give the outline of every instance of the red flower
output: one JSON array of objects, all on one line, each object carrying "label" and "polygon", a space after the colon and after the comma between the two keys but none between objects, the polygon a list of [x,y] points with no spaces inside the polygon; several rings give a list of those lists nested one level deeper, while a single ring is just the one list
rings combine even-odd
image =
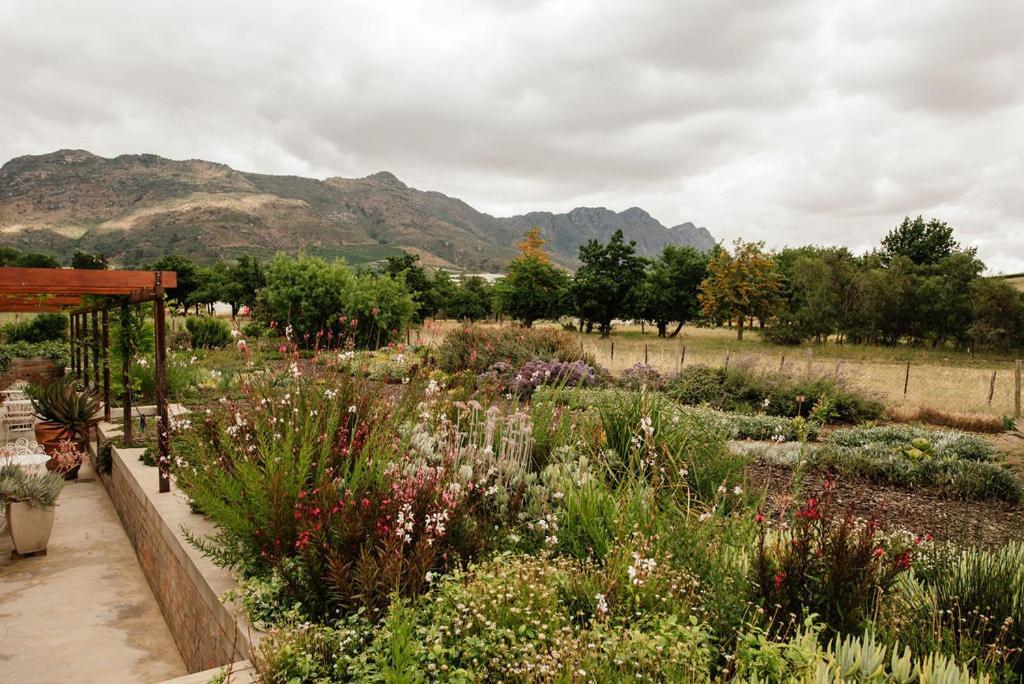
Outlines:
[{"label": "red flower", "polygon": [[909,552],[905,551],[897,556],[896,561],[896,565],[899,569],[904,570],[908,570],[911,566],[911,560]]},{"label": "red flower", "polygon": [[776,590],[780,589],[786,577],[786,572],[780,572],[775,575],[774,579],[774,583]]},{"label": "red flower", "polygon": [[760,523],[764,522],[765,518],[764,514],[758,513],[755,516],[755,522]]},{"label": "red flower", "polygon": [[874,549],[873,554],[876,558],[880,558],[885,555],[885,550],[883,547],[879,546]]}]

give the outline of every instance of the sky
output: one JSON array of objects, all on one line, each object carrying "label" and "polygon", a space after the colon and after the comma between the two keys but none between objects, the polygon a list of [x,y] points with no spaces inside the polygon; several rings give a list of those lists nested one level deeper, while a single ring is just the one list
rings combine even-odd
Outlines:
[{"label": "sky", "polygon": [[951,223],[964,246],[975,246],[991,272],[1024,272],[1024,2],[1020,0],[624,0],[443,0],[224,2],[0,0],[0,160],[76,147],[105,156],[147,152],[177,159],[200,158],[263,173],[356,177],[387,169],[415,188],[438,190],[495,215],[586,206],[642,207],[667,226],[692,220],[721,240],[763,240],[771,247],[810,243],[848,246],[858,252],[872,247],[906,215],[934,216]]}]

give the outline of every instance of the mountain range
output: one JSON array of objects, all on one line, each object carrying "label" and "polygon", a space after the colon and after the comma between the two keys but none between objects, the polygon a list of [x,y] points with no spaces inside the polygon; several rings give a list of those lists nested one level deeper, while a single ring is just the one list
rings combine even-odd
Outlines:
[{"label": "mountain range", "polygon": [[0,167],[0,246],[44,252],[66,259],[77,249],[104,255],[116,264],[135,265],[175,252],[202,262],[248,254],[266,257],[278,251],[303,251],[328,257],[343,256],[353,263],[366,263],[405,251],[418,254],[427,266],[488,272],[500,270],[518,253],[515,246],[526,230],[540,225],[553,259],[570,269],[578,265],[578,246],[593,238],[604,241],[620,227],[642,255],[655,255],[667,244],[690,245],[706,251],[716,243],[710,232],[689,222],[667,228],[639,207],[616,212],[603,208],[580,207],[567,213],[535,212],[509,217],[494,217],[442,193],[411,188],[387,171],[355,179],[335,177],[320,179],[241,172],[223,164],[199,160],[176,161],[149,154],[104,158],[83,150],[62,150],[48,154],[17,157]]}]

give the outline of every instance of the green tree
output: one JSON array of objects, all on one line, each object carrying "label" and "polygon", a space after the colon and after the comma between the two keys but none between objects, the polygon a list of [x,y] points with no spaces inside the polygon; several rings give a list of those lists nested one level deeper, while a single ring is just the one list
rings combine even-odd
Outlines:
[{"label": "green tree", "polygon": [[944,258],[959,250],[960,246],[953,238],[953,229],[943,221],[933,218],[926,222],[920,215],[914,219],[905,217],[902,223],[887,234],[882,243],[881,257],[887,266],[896,256],[905,256],[917,265],[936,265]]},{"label": "green tree", "polygon": [[625,244],[622,230],[615,230],[608,243],[603,244],[596,240],[591,240],[579,249],[581,265],[575,275],[572,286],[572,296],[579,318],[597,325],[603,338],[610,334],[613,319],[631,316],[636,310],[637,295],[643,284],[647,260],[636,254],[635,240]]},{"label": "green tree", "polygon": [[421,322],[428,316],[436,312],[430,290],[432,284],[425,270],[419,263],[420,257],[414,254],[404,253],[398,256],[388,257],[384,267],[384,273],[393,278],[404,278],[405,285],[416,303],[416,322]]},{"label": "green tree", "polygon": [[77,269],[106,270],[109,266],[107,259],[105,257],[80,250],[76,250],[71,260],[71,267]]},{"label": "green tree", "polygon": [[277,255],[268,265],[266,271],[267,284],[258,293],[257,314],[263,320],[276,322],[280,329],[292,328],[292,339],[298,344],[309,347],[319,343],[326,344],[324,337],[330,336],[337,340],[351,339],[358,347],[377,347],[396,339],[412,320],[415,310],[415,303],[402,280],[369,273],[354,274],[344,262],[328,262],[318,257]]},{"label": "green tree", "polygon": [[736,240],[731,254],[726,250],[722,250],[711,258],[708,268],[708,277],[701,283],[699,297],[704,315],[715,320],[735,319],[737,324],[737,339],[742,340],[744,329],[749,321],[756,318],[763,322],[768,321],[777,311],[781,302],[781,276],[777,271],[771,258],[764,253],[764,243]]},{"label": "green tree", "polygon": [[195,276],[195,286],[187,300],[187,305],[205,306],[209,313],[213,314],[213,305],[217,302],[224,301],[231,295],[226,293],[230,283],[230,279],[227,265],[221,261],[211,266],[198,267]]},{"label": "green tree", "polygon": [[232,310],[232,317],[236,316],[242,306],[255,307],[258,292],[266,283],[266,274],[262,265],[254,256],[242,255],[236,263],[227,268],[225,281],[221,284],[220,300],[230,305]]},{"label": "green tree", "polygon": [[446,308],[455,296],[457,284],[452,279],[448,271],[438,270],[430,280],[430,284],[425,294],[425,301],[423,307],[432,316],[442,312],[447,313]]},{"label": "green tree", "polygon": [[969,343],[972,348],[986,348],[1002,352],[1007,352],[1014,349],[1024,349],[1024,293],[1018,290],[1005,280],[994,278],[978,278],[971,282],[968,293],[972,306],[971,323],[968,329]]},{"label": "green tree", "polygon": [[657,327],[659,337],[666,337],[669,323],[676,322],[676,327],[669,337],[676,337],[686,322],[696,317],[700,310],[698,296],[700,285],[707,273],[708,255],[688,246],[666,245],[658,258],[651,263],[639,297],[640,310],[642,318],[653,322]]},{"label": "green tree", "polygon": [[475,321],[487,318],[492,310],[492,288],[480,276],[468,276],[454,287],[444,309],[448,316],[455,319]]},{"label": "green tree", "polygon": [[53,257],[49,255],[36,252],[29,252],[23,254],[20,258],[18,263],[13,265],[32,268],[60,268],[60,263]]},{"label": "green tree", "polygon": [[534,228],[527,232],[523,240],[519,243],[520,255],[509,264],[506,275],[494,288],[499,310],[526,327],[531,327],[536,320],[559,318],[565,311],[571,280],[565,272],[552,264],[543,246],[546,241],[540,237],[540,228]]},{"label": "green tree", "polygon": [[189,298],[197,286],[197,267],[189,258],[179,255],[173,254],[162,257],[149,267],[153,270],[174,271],[177,275],[177,286],[166,290],[167,297],[184,307],[188,306]]}]

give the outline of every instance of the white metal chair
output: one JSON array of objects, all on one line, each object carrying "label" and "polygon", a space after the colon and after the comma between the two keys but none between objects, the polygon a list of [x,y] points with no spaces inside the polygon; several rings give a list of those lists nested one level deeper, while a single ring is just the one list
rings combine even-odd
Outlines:
[{"label": "white metal chair", "polygon": [[27,400],[9,400],[0,405],[0,442],[5,443],[11,442],[21,437],[34,437],[34,426],[35,418],[31,401]]}]

